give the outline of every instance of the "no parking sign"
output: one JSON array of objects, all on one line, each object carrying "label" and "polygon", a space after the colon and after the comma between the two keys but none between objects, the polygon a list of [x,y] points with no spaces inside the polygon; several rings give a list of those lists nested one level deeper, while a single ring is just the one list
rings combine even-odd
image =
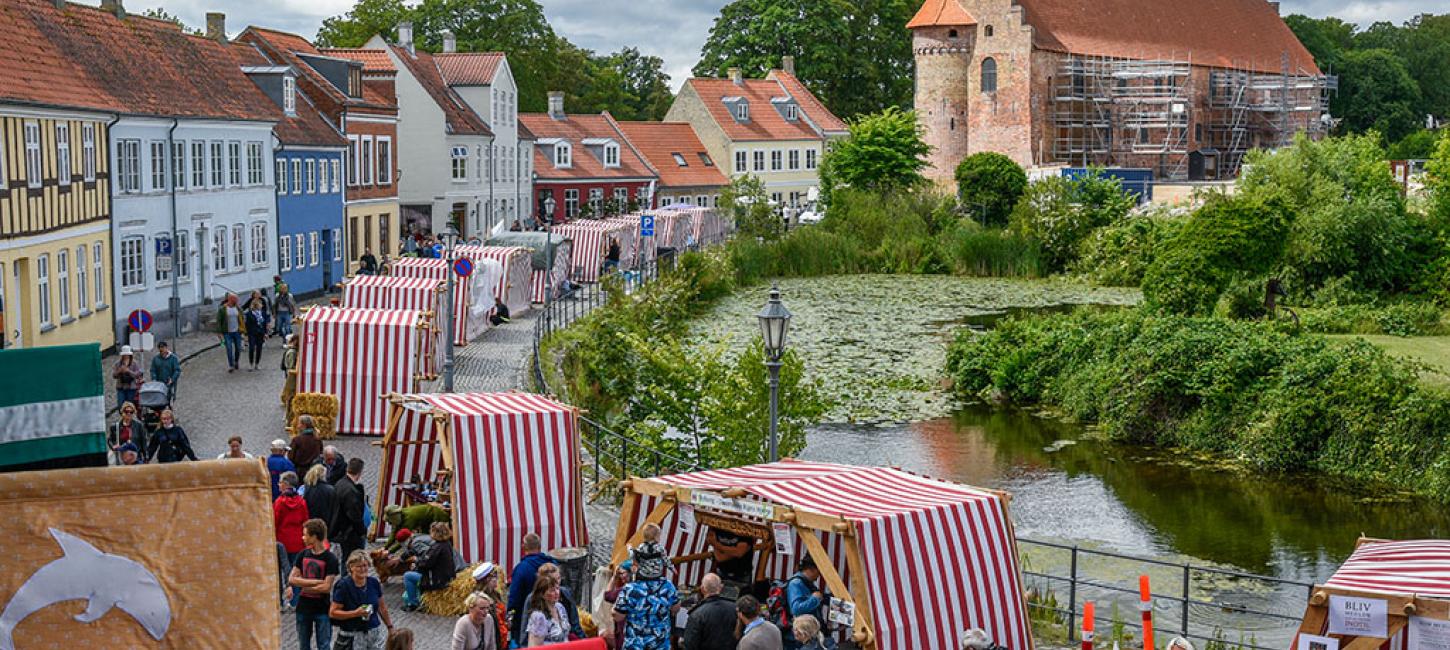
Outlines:
[{"label": "no parking sign", "polygon": [[469,258],[464,257],[454,261],[453,268],[456,274],[460,277],[469,277],[474,270],[474,266]]}]

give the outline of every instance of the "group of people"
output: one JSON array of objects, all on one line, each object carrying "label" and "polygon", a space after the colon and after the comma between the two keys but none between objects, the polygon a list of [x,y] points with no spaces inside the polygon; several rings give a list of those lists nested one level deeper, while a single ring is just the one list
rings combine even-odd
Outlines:
[{"label": "group of people", "polygon": [[278,276],[274,276],[273,297],[270,301],[263,290],[254,290],[245,302],[239,301],[237,294],[227,293],[216,313],[216,329],[226,349],[229,373],[239,369],[242,340],[246,339],[249,370],[254,371],[259,368],[266,339],[270,337],[282,337],[286,339],[292,336],[292,320],[299,308],[287,284]]}]

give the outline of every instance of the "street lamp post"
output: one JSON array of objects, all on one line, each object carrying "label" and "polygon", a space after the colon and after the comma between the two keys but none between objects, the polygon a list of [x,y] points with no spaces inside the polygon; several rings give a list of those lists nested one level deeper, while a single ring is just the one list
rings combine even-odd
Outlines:
[{"label": "street lamp post", "polygon": [[769,402],[769,435],[768,458],[769,462],[779,461],[778,444],[778,399],[781,362],[785,349],[791,314],[781,302],[779,289],[773,286],[770,291],[768,302],[757,316],[763,337],[765,357],[765,364],[769,372],[770,397]]},{"label": "street lamp post", "polygon": [[445,342],[443,368],[443,392],[450,393],[454,391],[455,360],[454,355],[454,319],[455,273],[452,267],[454,260],[454,249],[460,236],[455,225],[450,223],[446,231],[442,233],[446,262],[445,266],[446,284],[445,299],[442,309],[444,316],[443,320]]},{"label": "street lamp post", "polygon": [[548,332],[552,331],[552,322],[551,297],[553,292],[552,281],[552,273],[554,264],[552,240],[552,222],[556,204],[551,190],[541,203],[542,210],[541,219],[545,227],[546,235],[546,262],[547,266],[545,270],[545,325]]}]

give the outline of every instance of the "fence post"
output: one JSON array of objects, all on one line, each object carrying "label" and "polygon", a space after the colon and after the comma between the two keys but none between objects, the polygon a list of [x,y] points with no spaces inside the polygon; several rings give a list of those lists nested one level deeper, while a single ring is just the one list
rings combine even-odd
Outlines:
[{"label": "fence post", "polygon": [[1077,579],[1078,555],[1078,548],[1075,544],[1071,550],[1070,567],[1069,594],[1067,632],[1067,639],[1069,643],[1074,640],[1075,631],[1073,623],[1076,616],[1076,601]]},{"label": "fence post", "polygon": [[1182,628],[1183,636],[1187,639],[1189,631],[1189,600],[1191,593],[1191,585],[1190,564],[1184,562],[1183,569],[1183,576],[1182,587],[1183,591],[1182,612]]}]

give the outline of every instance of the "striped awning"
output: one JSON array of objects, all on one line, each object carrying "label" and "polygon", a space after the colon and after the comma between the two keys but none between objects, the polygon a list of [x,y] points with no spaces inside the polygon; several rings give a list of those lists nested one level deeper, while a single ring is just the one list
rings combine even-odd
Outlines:
[{"label": "striped awning", "polygon": [[1413,595],[1435,598],[1450,599],[1450,540],[1423,540],[1381,541],[1367,540],[1362,542],[1354,552],[1325,584],[1327,587],[1391,595]]}]

